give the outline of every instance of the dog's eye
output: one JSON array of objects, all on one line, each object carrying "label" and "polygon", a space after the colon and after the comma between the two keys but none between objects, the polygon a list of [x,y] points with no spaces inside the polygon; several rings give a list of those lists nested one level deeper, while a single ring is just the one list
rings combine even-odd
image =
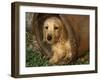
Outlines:
[{"label": "dog's eye", "polygon": [[59,29],[57,28],[59,27],[54,27],[55,30]]},{"label": "dog's eye", "polygon": [[46,26],[45,29],[48,29],[48,26]]}]

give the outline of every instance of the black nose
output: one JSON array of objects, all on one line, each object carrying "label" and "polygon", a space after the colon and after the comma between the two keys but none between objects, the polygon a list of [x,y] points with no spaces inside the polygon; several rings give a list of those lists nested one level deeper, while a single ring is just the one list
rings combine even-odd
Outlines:
[{"label": "black nose", "polygon": [[52,39],[51,35],[48,35],[47,38],[48,41],[52,40]]}]

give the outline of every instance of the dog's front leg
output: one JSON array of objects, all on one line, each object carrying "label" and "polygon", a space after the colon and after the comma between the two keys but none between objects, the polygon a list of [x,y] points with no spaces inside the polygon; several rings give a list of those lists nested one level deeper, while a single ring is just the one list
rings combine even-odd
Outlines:
[{"label": "dog's front leg", "polygon": [[53,53],[53,55],[51,59],[49,61],[50,64],[57,64],[59,60],[59,55],[58,57],[57,53]]},{"label": "dog's front leg", "polygon": [[58,53],[54,53],[52,57],[49,61],[50,64],[59,64],[59,63],[62,59],[63,58],[65,57],[65,54],[61,52],[56,52]]}]

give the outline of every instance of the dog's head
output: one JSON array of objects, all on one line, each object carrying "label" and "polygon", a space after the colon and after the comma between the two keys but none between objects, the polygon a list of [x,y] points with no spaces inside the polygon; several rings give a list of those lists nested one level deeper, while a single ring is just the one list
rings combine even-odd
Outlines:
[{"label": "dog's head", "polygon": [[48,42],[46,43],[52,44],[58,41],[60,36],[61,36],[63,28],[63,25],[61,20],[57,17],[51,17],[47,18],[44,22],[43,27],[43,41]]}]

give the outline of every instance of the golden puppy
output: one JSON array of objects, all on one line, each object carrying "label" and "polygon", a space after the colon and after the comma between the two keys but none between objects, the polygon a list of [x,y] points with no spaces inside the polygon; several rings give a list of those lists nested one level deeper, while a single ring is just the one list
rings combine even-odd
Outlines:
[{"label": "golden puppy", "polygon": [[52,56],[49,61],[50,64],[62,64],[69,63],[71,61],[72,55],[71,46],[70,41],[68,37],[67,31],[66,31],[64,26],[61,20],[59,19],[61,18],[55,17],[51,17],[47,18],[44,22],[43,27],[43,41],[48,42],[46,43],[51,44]]}]

